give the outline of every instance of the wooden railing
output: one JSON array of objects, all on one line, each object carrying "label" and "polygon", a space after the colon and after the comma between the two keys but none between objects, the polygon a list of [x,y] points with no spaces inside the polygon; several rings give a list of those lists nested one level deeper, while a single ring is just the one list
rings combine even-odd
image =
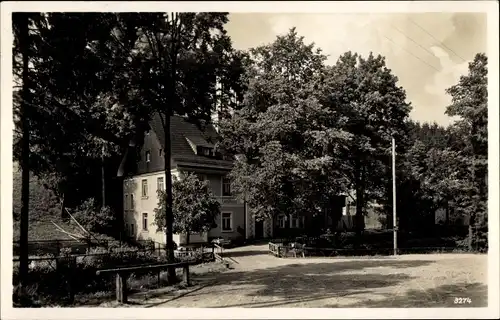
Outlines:
[{"label": "wooden railing", "polygon": [[224,262],[223,253],[223,247],[217,244],[214,244],[214,256],[216,261]]},{"label": "wooden railing", "polygon": [[97,271],[96,274],[97,275],[108,273],[115,274],[116,278],[116,284],[115,288],[116,292],[116,301],[120,303],[128,303],[128,291],[127,281],[130,275],[135,272],[156,271],[158,272],[158,279],[159,277],[159,272],[167,269],[171,267],[176,269],[181,268],[183,269],[183,282],[188,286],[190,285],[190,281],[189,266],[198,264],[202,261],[192,261],[190,262],[185,262],[169,264],[160,264],[152,265],[154,264],[136,266],[130,267],[124,267],[108,269],[102,269]]}]

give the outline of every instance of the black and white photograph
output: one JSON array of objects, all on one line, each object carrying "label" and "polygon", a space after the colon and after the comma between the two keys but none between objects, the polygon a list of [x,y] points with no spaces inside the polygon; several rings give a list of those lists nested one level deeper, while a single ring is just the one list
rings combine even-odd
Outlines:
[{"label": "black and white photograph", "polygon": [[2,319],[186,318],[495,318],[499,315],[498,223],[499,164],[498,51],[498,1],[209,2],[66,2],[2,2],[1,213]]}]

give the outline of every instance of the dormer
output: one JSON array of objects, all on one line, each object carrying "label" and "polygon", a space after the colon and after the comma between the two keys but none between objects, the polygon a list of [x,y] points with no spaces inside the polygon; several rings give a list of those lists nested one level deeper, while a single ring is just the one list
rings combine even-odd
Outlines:
[{"label": "dormer", "polygon": [[214,152],[214,145],[210,143],[201,137],[195,136],[191,136],[185,138],[195,154],[200,156],[213,157],[215,153]]}]

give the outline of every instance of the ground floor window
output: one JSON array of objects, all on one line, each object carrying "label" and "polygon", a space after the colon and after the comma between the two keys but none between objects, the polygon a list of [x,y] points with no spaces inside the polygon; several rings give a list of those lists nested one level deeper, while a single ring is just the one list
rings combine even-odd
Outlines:
[{"label": "ground floor window", "polygon": [[232,231],[232,213],[230,212],[224,212],[221,214],[222,220],[222,231]]},{"label": "ground floor window", "polygon": [[131,224],[130,225],[130,235],[133,236],[135,235],[135,228],[133,223]]},{"label": "ground floor window", "polygon": [[281,228],[285,228],[286,220],[286,216],[284,215],[279,215],[277,221],[278,227]]},{"label": "ground floor window", "polygon": [[293,216],[293,214],[290,218],[290,228],[303,228],[304,226],[305,217],[301,217]]},{"label": "ground floor window", "polygon": [[148,229],[148,215],[147,213],[143,213],[142,223],[142,227],[143,231],[147,231]]}]

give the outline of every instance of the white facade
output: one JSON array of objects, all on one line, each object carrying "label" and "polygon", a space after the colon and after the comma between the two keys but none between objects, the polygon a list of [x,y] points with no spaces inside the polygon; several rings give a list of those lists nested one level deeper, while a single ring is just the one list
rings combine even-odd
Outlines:
[{"label": "white facade", "polygon": [[[158,199],[157,192],[158,188],[165,188],[165,174],[159,170],[159,172],[140,174],[125,179],[123,185],[124,217],[125,231],[127,235],[135,239],[142,240],[150,240],[164,244],[166,240],[165,232],[157,232],[157,227],[154,223],[155,209],[158,205]],[[246,239],[254,238],[256,233],[254,225],[256,221],[247,213],[245,222],[245,209],[243,204],[236,201],[234,197],[230,196],[223,196],[223,180],[221,175],[208,174],[203,177],[209,181],[212,191],[221,203],[221,215],[217,217],[215,222],[217,226],[204,234],[194,233],[190,235],[190,243],[201,243],[208,242],[210,238],[216,238],[220,237],[234,239],[244,236],[240,233],[245,230],[244,235]],[[264,221],[264,228],[263,237],[271,237],[273,229],[271,221]],[[174,234],[173,239],[177,244],[186,244],[186,235]],[[179,172],[174,169],[171,175],[181,179]]]}]

